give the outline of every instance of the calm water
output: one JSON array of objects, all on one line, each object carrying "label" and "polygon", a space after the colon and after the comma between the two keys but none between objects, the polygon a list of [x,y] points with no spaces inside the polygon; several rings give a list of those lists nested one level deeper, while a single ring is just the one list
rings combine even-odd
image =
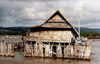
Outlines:
[{"label": "calm water", "polygon": [[22,53],[16,52],[15,57],[0,57],[0,64],[99,64],[100,62],[100,40],[89,40],[92,41],[92,54],[93,52],[91,61],[83,60],[76,60],[62,59],[57,59],[51,58],[53,59],[49,58],[38,58],[24,57],[20,54]]}]

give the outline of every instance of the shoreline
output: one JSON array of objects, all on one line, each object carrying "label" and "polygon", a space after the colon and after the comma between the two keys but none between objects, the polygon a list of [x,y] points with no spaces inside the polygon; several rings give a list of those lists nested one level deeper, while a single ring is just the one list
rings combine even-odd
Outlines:
[{"label": "shoreline", "polygon": [[85,38],[92,39],[100,39],[100,37],[87,37]]}]

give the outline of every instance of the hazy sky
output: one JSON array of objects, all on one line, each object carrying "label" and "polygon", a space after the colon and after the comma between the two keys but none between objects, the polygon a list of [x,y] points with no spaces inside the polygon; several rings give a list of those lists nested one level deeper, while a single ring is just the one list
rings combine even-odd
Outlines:
[{"label": "hazy sky", "polygon": [[[39,25],[46,21],[55,11],[59,9],[61,13],[65,16],[65,18],[75,26],[77,26],[77,21],[78,17],[80,18],[81,26],[82,27],[98,28],[100,28],[100,0],[0,0],[0,26],[10,27],[13,26],[32,26]],[[80,16],[77,15],[79,14]]]}]

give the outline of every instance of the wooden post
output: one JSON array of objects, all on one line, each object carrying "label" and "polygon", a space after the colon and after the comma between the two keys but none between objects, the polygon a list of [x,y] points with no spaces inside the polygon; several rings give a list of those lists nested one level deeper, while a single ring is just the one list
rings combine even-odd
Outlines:
[{"label": "wooden post", "polygon": [[31,56],[32,52],[31,51],[31,44],[30,44],[27,42],[26,41],[25,48],[25,53],[26,51],[25,56]]},{"label": "wooden post", "polygon": [[64,58],[72,58],[74,53],[73,50],[73,46],[69,45],[65,48],[64,53]]},{"label": "wooden post", "polygon": [[61,45],[60,42],[57,48],[57,56],[56,54],[57,58],[62,58],[62,52]]},{"label": "wooden post", "polygon": [[4,55],[4,45],[2,41],[1,44],[1,55]]},{"label": "wooden post", "polygon": [[50,43],[50,52],[49,50],[50,56],[48,57],[52,57],[52,51],[53,53],[52,48],[53,47]]},{"label": "wooden post", "polygon": [[34,56],[38,56],[38,46],[37,41],[35,45],[34,43]]},{"label": "wooden post", "polygon": [[89,46],[85,48],[84,59],[90,59],[91,57],[91,46]]},{"label": "wooden post", "polygon": [[38,47],[39,51],[39,56],[42,57],[43,57],[43,45],[41,41],[39,44],[39,49]]},{"label": "wooden post", "polygon": [[34,56],[34,48],[31,40],[31,54],[32,52],[31,56]]},{"label": "wooden post", "polygon": [[48,44],[45,44],[45,57],[49,57],[49,50],[50,48]]},{"label": "wooden post", "polygon": [[14,50],[13,45],[12,43],[9,43],[7,44],[8,48],[8,54],[9,56],[13,56],[14,55],[13,48]]}]

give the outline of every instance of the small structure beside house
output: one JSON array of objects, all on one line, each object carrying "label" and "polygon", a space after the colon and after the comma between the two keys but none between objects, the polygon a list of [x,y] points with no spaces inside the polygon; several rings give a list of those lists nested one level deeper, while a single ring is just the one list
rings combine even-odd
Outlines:
[{"label": "small structure beside house", "polygon": [[14,49],[18,46],[15,44],[22,44],[23,43],[22,36],[20,35],[0,35],[0,56],[14,56],[14,54],[15,50]]},{"label": "small structure beside house", "polygon": [[77,39],[79,35],[75,28],[67,21],[61,13],[57,10],[48,20],[39,26],[32,27],[27,30],[27,31],[23,36],[24,46],[24,50],[23,55],[25,56],[40,57],[50,57],[63,58],[67,58],[82,59],[90,59],[91,55],[91,46],[87,40],[85,40],[82,42],[80,43],[85,43],[85,45],[79,44]]}]

